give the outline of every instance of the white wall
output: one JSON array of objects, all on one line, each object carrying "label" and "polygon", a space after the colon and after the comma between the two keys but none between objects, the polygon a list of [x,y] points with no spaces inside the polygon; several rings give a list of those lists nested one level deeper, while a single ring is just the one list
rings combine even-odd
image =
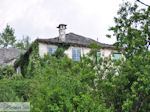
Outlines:
[{"label": "white wall", "polygon": [[48,48],[51,47],[57,48],[57,46],[55,45],[51,45],[40,43],[39,44],[39,54],[41,57],[45,57],[43,56],[48,53]]},{"label": "white wall", "polygon": [[[43,56],[48,53],[48,49],[49,47],[53,47],[57,48],[57,46],[55,45],[51,45],[40,43],[39,44],[39,54],[41,57],[45,57]],[[100,51],[102,55],[102,56],[106,57],[110,56],[113,51],[112,49],[108,49],[104,48],[106,49],[101,49]],[[85,55],[90,52],[90,48],[82,47],[74,47],[77,48],[81,48],[81,56]],[[72,58],[72,48],[75,48],[72,46],[68,48],[64,53],[70,58]]]},{"label": "white wall", "polygon": [[66,55],[70,58],[72,58],[72,49],[75,48],[80,48],[81,50],[81,56],[85,55],[90,52],[90,49],[89,48],[81,47],[74,47],[72,46],[68,48],[65,52]]},{"label": "white wall", "polygon": [[114,50],[110,49],[107,49],[105,48],[100,50],[102,55],[102,56],[107,57],[111,56],[111,55]]}]

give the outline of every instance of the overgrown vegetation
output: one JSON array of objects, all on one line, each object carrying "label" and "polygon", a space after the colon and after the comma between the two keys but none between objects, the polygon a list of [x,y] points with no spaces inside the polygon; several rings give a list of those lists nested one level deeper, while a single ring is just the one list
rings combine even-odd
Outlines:
[{"label": "overgrown vegetation", "polygon": [[[1,82],[1,86],[4,87],[0,89],[1,91],[1,95],[3,95],[0,100],[3,101],[27,101],[31,102],[31,109],[33,112],[38,111],[44,111],[42,112],[49,111],[82,111],[93,111],[104,112],[112,110],[108,108],[107,109],[104,103],[99,98],[98,100],[98,95],[95,94],[96,89],[94,84],[95,72],[95,71],[91,65],[87,66],[85,66],[87,61],[85,62],[74,62],[66,57],[60,58],[59,59],[53,56],[46,56],[40,61],[41,63],[40,72],[33,72],[33,76],[29,78],[24,78],[21,76],[15,76],[8,80],[6,79],[2,79]],[[11,96],[14,98],[10,98],[6,96]]]},{"label": "overgrown vegetation", "polygon": [[[1,73],[0,74],[0,101],[4,102],[27,101],[31,103],[31,111],[34,112],[148,112],[150,109],[150,96],[149,98],[150,90],[150,51],[148,50],[149,28],[150,21],[149,17],[150,8],[144,9],[139,9],[137,5],[132,5],[127,2],[122,5],[122,6],[118,12],[118,17],[115,18],[116,25],[110,29],[114,34],[117,38],[116,47],[124,49],[124,56],[127,58],[124,60],[111,60],[111,57],[97,59],[96,54],[98,48],[99,50],[99,46],[92,45],[93,47],[91,53],[87,56],[83,56],[80,62],[75,62],[68,58],[63,54],[64,48],[59,47],[60,51],[59,49],[55,54],[51,56],[47,55],[41,59],[38,55],[37,50],[38,52],[37,43],[32,45],[34,49],[31,49],[32,55],[29,57],[27,57],[29,62],[24,70],[24,75],[19,74],[15,74],[11,68],[6,70],[4,68],[0,69]],[[24,62],[20,62],[21,65],[25,64]]]}]

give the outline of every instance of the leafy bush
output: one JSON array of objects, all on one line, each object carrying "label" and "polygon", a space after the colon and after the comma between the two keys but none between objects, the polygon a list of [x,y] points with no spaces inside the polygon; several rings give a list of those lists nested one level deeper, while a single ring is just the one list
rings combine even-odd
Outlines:
[{"label": "leafy bush", "polygon": [[3,67],[2,65],[0,68],[0,79],[5,78],[10,78],[14,75],[15,71],[13,67],[14,66],[8,66],[10,65],[6,66]]}]

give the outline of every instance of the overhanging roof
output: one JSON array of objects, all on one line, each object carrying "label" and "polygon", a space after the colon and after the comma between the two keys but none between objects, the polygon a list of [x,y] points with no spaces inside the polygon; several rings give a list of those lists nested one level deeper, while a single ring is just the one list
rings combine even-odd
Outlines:
[{"label": "overhanging roof", "polygon": [[61,41],[59,38],[59,37],[47,39],[38,39],[35,41],[41,42],[39,43],[54,44],[59,44],[63,43],[76,46],[90,47],[88,46],[92,43],[96,43],[102,47],[103,48],[114,48],[114,46],[112,45],[101,43],[94,40],[90,38],[79,35],[73,33],[70,33],[66,34],[66,36],[65,41]]}]

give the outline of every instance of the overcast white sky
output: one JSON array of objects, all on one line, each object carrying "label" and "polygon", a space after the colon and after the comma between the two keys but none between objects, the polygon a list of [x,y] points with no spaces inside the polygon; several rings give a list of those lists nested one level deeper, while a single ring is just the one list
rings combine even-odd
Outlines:
[{"label": "overcast white sky", "polygon": [[[113,17],[115,16],[120,4],[123,0],[0,0],[0,33],[6,25],[7,24],[11,25],[15,30],[15,34],[18,38],[22,38],[23,35],[27,35],[31,37],[33,41],[36,37],[41,38],[52,38],[58,36],[58,29],[55,28],[61,23],[66,24],[67,24],[67,33],[71,32],[88,37],[92,38],[96,40],[98,39],[100,42],[107,43],[113,43],[115,39],[109,39],[104,36],[108,33],[107,29],[111,26],[113,25]],[[150,4],[150,0],[140,0],[146,3]],[[134,0],[128,0],[131,1],[136,1]]]}]

